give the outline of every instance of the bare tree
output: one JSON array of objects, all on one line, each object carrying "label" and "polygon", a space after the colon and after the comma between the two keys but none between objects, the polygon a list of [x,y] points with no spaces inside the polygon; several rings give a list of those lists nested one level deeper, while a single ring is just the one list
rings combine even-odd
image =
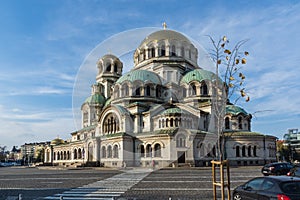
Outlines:
[{"label": "bare tree", "polygon": [[216,70],[216,76],[214,80],[213,85],[214,90],[212,104],[213,119],[214,129],[218,138],[217,142],[217,146],[218,158],[221,162],[224,158],[224,138],[224,119],[226,112],[226,105],[232,100],[234,105],[240,98],[244,98],[247,103],[250,99],[249,95],[246,92],[244,87],[245,75],[240,71],[247,61],[245,57],[249,55],[248,51],[241,51],[241,47],[248,41],[244,40],[238,42],[230,48],[230,43],[226,36],[223,37],[215,41],[210,35],[209,37],[212,43],[213,47],[210,51],[211,57],[215,64]]}]

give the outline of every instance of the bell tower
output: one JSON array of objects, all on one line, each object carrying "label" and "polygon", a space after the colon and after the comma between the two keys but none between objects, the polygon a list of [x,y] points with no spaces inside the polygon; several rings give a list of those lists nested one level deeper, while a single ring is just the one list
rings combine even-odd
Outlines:
[{"label": "bell tower", "polygon": [[98,73],[96,77],[96,82],[102,85],[103,91],[101,91],[107,99],[111,97],[111,89],[115,82],[120,78],[122,74],[123,64],[117,57],[111,54],[108,54],[99,59],[97,63]]}]

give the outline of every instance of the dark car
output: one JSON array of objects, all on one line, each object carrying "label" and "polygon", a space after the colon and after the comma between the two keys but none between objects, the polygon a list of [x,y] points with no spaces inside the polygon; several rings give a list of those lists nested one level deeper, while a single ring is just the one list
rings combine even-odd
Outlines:
[{"label": "dark car", "polygon": [[287,174],[291,169],[295,167],[293,164],[286,162],[275,162],[277,163],[273,163],[267,164],[263,167],[261,171],[263,175],[267,176],[270,175],[287,175]]},{"label": "dark car", "polygon": [[233,200],[257,200],[255,199],[264,200],[300,200],[300,178],[296,177],[284,176],[268,176],[263,177],[258,177],[250,180],[244,184],[235,188],[233,192]]}]

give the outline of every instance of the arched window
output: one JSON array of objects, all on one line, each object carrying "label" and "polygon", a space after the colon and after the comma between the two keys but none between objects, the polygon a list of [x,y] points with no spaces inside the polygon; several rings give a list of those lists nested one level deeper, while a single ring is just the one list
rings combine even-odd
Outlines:
[{"label": "arched window", "polygon": [[117,64],[114,64],[114,72],[118,72]]},{"label": "arched window", "polygon": [[123,87],[123,96],[127,97],[128,95],[129,97],[129,86],[126,84],[124,84]]},{"label": "arched window", "polygon": [[171,56],[176,56],[176,50],[175,45],[172,45],[171,50]]},{"label": "arched window", "polygon": [[88,121],[88,111],[84,111],[83,116],[83,123],[87,123]]},{"label": "arched window", "polygon": [[208,89],[206,83],[202,83],[200,88],[201,94],[202,95],[208,95]]},{"label": "arched window", "polygon": [[146,50],[144,48],[143,53],[143,60],[147,59],[146,58]]},{"label": "arched window", "polygon": [[78,155],[77,157],[77,149],[74,149],[74,159],[77,159]]},{"label": "arched window", "polygon": [[248,146],[248,157],[249,157],[253,156],[251,154],[251,146]]},{"label": "arched window", "polygon": [[240,157],[240,147],[238,146],[236,146],[236,157]]},{"label": "arched window", "polygon": [[145,149],[144,145],[141,145],[140,148],[140,153],[141,157],[144,157],[145,155]]},{"label": "arched window", "polygon": [[155,57],[155,48],[153,46],[151,49],[151,56],[154,57]]},{"label": "arched window", "polygon": [[243,146],[242,149],[242,156],[245,157],[246,157],[246,146]]},{"label": "arched window", "polygon": [[82,157],[82,152],[80,148],[79,147],[78,152],[77,156],[79,156],[76,158],[81,159]]},{"label": "arched window", "polygon": [[242,121],[242,117],[239,117],[238,120],[238,125],[239,129],[242,129],[243,128]]},{"label": "arched window", "polygon": [[57,160],[56,153],[55,151],[53,154],[53,160]]},{"label": "arched window", "polygon": [[114,158],[118,158],[118,145],[114,145],[113,150],[113,156]]},{"label": "arched window", "polygon": [[207,156],[210,157],[211,157],[212,145],[209,143],[207,146]]},{"label": "arched window", "polygon": [[191,86],[190,90],[191,88],[190,95],[196,95],[197,94],[196,91],[196,85],[195,84],[191,84],[190,88]]},{"label": "arched window", "polygon": [[111,64],[109,62],[106,67],[106,71],[109,72],[111,71]]},{"label": "arched window", "polygon": [[230,122],[229,117],[226,117],[225,120],[225,129],[230,129]]},{"label": "arched window", "polygon": [[155,143],[154,150],[154,157],[161,157],[161,145],[157,143],[156,145]]},{"label": "arched window", "polygon": [[166,55],[165,50],[165,45],[162,45],[161,48],[161,54],[159,55],[164,56]]},{"label": "arched window", "polygon": [[170,120],[170,127],[173,127],[174,125],[174,119],[172,117]]},{"label": "arched window", "polygon": [[166,122],[166,127],[169,127],[169,119],[167,117]]},{"label": "arched window", "polygon": [[186,147],[186,137],[183,135],[178,135],[176,142],[176,146],[179,147]]},{"label": "arched window", "polygon": [[146,96],[150,96],[151,94],[151,89],[149,85],[147,85],[146,88]]},{"label": "arched window", "polygon": [[177,117],[176,119],[175,117],[175,127],[178,127],[179,125],[179,123],[177,122],[179,122]]},{"label": "arched window", "polygon": [[255,145],[253,148],[253,156],[256,157],[257,155],[257,147]]},{"label": "arched window", "polygon": [[141,89],[142,88],[138,87],[135,89],[135,94],[136,96],[140,96],[141,94]]},{"label": "arched window", "polygon": [[205,146],[202,142],[199,146],[200,150],[200,157],[203,157],[205,154]]},{"label": "arched window", "polygon": [[107,149],[107,156],[108,158],[112,158],[112,147],[109,145]]},{"label": "arched window", "polygon": [[104,146],[102,146],[102,158],[106,158],[106,147]]},{"label": "arched window", "polygon": [[165,126],[165,121],[166,120],[162,119],[162,128],[166,127]]},{"label": "arched window", "polygon": [[146,157],[152,157],[152,149],[150,144],[149,143],[146,147]]},{"label": "arched window", "polygon": [[156,89],[156,97],[161,97],[161,90],[162,90],[160,86],[157,86]]},{"label": "arched window", "polygon": [[184,47],[181,47],[181,56],[184,57],[185,57]]},{"label": "arched window", "polygon": [[117,116],[113,113],[109,113],[111,114],[108,114],[105,118],[103,122],[103,128],[102,126],[103,133],[111,134],[115,133],[119,131],[119,120]]}]

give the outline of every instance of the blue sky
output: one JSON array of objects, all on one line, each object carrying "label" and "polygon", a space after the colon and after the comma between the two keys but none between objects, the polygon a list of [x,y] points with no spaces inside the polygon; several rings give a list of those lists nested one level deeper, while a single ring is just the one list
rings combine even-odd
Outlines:
[{"label": "blue sky", "polygon": [[[300,110],[300,83],[298,79],[300,72],[300,40],[298,39],[300,31],[300,4],[296,1],[209,1],[205,0],[195,1],[158,1],[154,0],[138,1],[56,0],[5,0],[1,2],[0,13],[0,92],[0,146],[7,146],[9,151],[13,145],[19,146],[25,143],[49,141],[58,136],[64,139],[70,138],[70,132],[75,131],[77,127],[73,119],[73,86],[78,77],[78,73],[89,55],[101,44],[109,38],[125,31],[141,28],[152,27],[161,28],[161,24],[165,21],[170,29],[182,32],[203,46],[207,51],[211,46],[210,42],[206,35],[210,35],[216,38],[226,35],[233,43],[245,39],[250,39],[244,46],[250,53],[247,66],[243,70],[247,77],[246,86],[252,99],[249,103],[239,102],[249,113],[255,113],[252,122],[252,130],[266,134],[274,135],[281,138],[288,128],[299,128]],[[91,67],[96,71],[96,63],[91,63]],[[90,88],[86,88],[86,94],[90,94]],[[130,70],[130,65],[125,67]],[[91,81],[95,81],[95,75]]]}]

